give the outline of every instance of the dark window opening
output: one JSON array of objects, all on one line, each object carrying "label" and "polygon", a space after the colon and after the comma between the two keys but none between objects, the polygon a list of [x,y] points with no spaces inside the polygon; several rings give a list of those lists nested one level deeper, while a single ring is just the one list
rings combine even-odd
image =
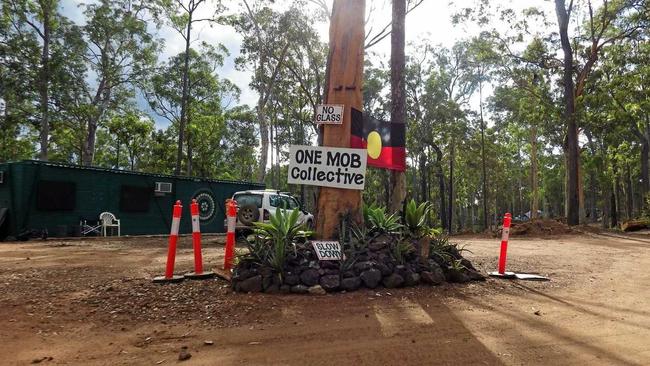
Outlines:
[{"label": "dark window opening", "polygon": [[120,211],[125,212],[149,212],[150,199],[152,194],[152,188],[150,187],[132,186],[124,185],[121,187],[120,198]]},{"label": "dark window opening", "polygon": [[76,185],[74,182],[41,180],[38,182],[37,193],[37,209],[45,211],[73,211],[76,206]]}]

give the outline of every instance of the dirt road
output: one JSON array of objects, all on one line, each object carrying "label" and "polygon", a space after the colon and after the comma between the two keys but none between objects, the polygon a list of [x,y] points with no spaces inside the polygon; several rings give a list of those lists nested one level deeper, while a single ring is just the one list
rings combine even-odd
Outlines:
[{"label": "dirt road", "polygon": [[[186,345],[193,358],[180,363],[187,365],[349,365],[649,365],[650,360],[650,240],[584,236],[568,236],[542,239],[512,239],[509,252],[509,270],[541,273],[552,278],[551,282],[518,282],[490,279],[484,283],[371,291],[321,296],[232,294],[225,281],[186,282],[176,285],[153,285],[149,279],[162,273],[165,257],[165,239],[144,239],[55,241],[0,244],[0,364],[16,364],[139,365],[177,364],[180,348]],[[467,255],[483,273],[495,269],[498,239],[457,239],[474,253]],[[209,238],[205,250],[205,263],[222,263],[222,248],[217,238]],[[191,269],[191,251],[188,238],[183,238],[176,272]]]}]

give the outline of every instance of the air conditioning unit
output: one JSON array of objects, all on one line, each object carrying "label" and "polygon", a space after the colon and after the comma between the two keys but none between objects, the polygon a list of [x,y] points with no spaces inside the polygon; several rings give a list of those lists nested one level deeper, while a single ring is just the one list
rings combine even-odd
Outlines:
[{"label": "air conditioning unit", "polygon": [[4,182],[4,171],[0,171],[0,184],[3,184]]},{"label": "air conditioning unit", "polygon": [[172,183],[166,182],[156,182],[155,185],[155,193],[171,193],[172,191]]}]

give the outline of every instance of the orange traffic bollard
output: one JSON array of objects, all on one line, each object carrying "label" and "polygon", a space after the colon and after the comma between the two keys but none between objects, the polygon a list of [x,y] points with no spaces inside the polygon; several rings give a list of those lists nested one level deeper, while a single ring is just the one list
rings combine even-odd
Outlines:
[{"label": "orange traffic bollard", "polygon": [[227,224],[227,232],[225,252],[224,265],[224,270],[229,271],[232,269],[232,264],[234,255],[235,241],[235,231],[237,211],[237,202],[229,198],[226,202]]},{"label": "orange traffic bollard", "polygon": [[192,225],[193,230],[192,234],[194,257],[194,263],[195,267],[194,272],[185,274],[185,277],[191,279],[204,279],[214,277],[215,273],[210,271],[204,272],[203,267],[201,247],[201,239],[200,224],[199,209],[197,201],[194,198],[190,206]]},{"label": "orange traffic bollard", "polygon": [[183,280],[183,276],[174,275],[174,268],[179,229],[182,209],[181,200],[177,200],[173,208],[173,216],[169,240],[167,260],[165,274],[166,275],[153,278],[153,282],[179,282]]},{"label": "orange traffic bollard", "polygon": [[489,273],[491,276],[500,277],[514,277],[516,273],[510,272],[506,272],[507,250],[508,243],[511,223],[512,218],[510,213],[506,213],[504,217],[502,232],[502,238],[501,242],[500,253],[498,263],[498,271]]}]

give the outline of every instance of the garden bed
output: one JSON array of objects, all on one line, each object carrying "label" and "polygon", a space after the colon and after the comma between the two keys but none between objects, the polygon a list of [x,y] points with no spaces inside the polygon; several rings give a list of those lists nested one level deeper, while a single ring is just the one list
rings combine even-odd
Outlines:
[{"label": "garden bed", "polygon": [[[339,241],[344,254],[341,260],[319,260],[311,242],[299,234],[299,226],[291,222],[290,214],[279,214],[271,220],[272,224],[261,224],[260,229],[254,238],[249,239],[249,252],[240,256],[232,277],[232,288],[238,292],[293,293],[301,294],[308,293],[322,294],[327,292],[354,291],[363,288],[373,289],[382,286],[386,288],[406,287],[420,285],[439,285],[445,282],[461,283],[485,279],[461,253],[465,250],[450,242],[436,231],[425,227],[427,206],[420,205],[410,208],[404,218],[385,214],[383,209],[364,209],[364,225],[347,225],[346,220],[342,220]],[[288,237],[281,232],[294,233]]]}]

